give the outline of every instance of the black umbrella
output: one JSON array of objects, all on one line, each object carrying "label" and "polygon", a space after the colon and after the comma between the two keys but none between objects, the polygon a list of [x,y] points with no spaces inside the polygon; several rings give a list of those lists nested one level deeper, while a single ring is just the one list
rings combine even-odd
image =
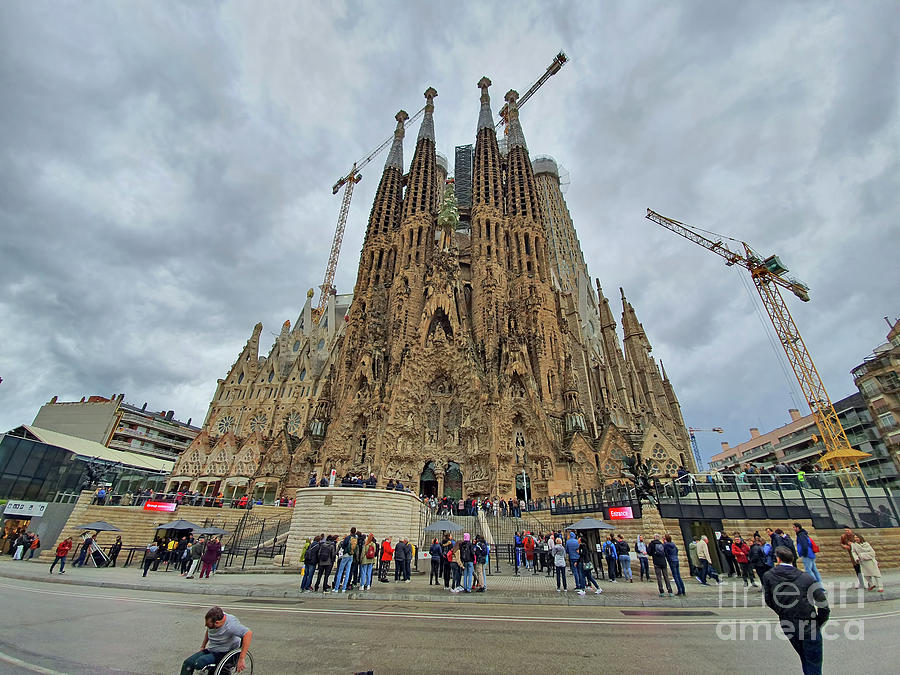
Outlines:
[{"label": "black umbrella", "polygon": [[76,527],[79,529],[86,530],[94,530],[98,532],[103,531],[122,531],[121,529],[105,521],[97,521]]},{"label": "black umbrella", "polygon": [[424,528],[424,531],[460,531],[464,529],[463,527],[451,521],[444,519],[433,522]]},{"label": "black umbrella", "polygon": [[200,526],[185,520],[179,519],[169,523],[158,525],[156,529],[190,530],[196,530],[200,529]]},{"label": "black umbrella", "polygon": [[212,526],[210,527],[204,527],[194,530],[192,534],[199,535],[224,535],[229,533],[227,531],[218,527]]},{"label": "black umbrella", "polygon": [[611,529],[616,529],[613,525],[608,524],[603,521],[588,517],[580,520],[568,526],[566,529],[573,530],[588,530]]}]

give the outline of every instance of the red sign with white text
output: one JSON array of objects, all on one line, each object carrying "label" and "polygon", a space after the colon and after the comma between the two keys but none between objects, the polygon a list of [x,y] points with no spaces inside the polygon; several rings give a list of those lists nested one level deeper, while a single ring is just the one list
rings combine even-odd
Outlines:
[{"label": "red sign with white text", "polygon": [[145,510],[167,512],[175,512],[177,504],[173,502],[159,502],[149,501],[144,504],[143,509]]},{"label": "red sign with white text", "polygon": [[609,508],[609,519],[613,520],[634,519],[632,508],[633,507],[628,506],[624,507],[613,507]]}]

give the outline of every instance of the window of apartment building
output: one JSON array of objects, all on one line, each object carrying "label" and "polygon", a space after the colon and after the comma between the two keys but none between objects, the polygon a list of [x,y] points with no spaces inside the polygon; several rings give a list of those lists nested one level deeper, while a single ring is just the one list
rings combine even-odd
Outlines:
[{"label": "window of apartment building", "polygon": [[887,413],[880,414],[878,420],[880,428],[887,430],[895,428],[897,426],[897,422],[895,418],[891,412],[885,412]]},{"label": "window of apartment building", "polygon": [[880,392],[879,391],[878,381],[873,378],[861,382],[859,388],[864,395],[868,397],[875,395]]}]

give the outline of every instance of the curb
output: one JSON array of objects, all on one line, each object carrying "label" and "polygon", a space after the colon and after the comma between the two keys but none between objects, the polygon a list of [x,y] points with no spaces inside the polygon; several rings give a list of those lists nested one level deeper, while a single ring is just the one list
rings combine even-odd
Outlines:
[{"label": "curb", "polygon": [[[302,593],[297,589],[284,590],[276,588],[231,586],[227,588],[195,583],[188,588],[183,584],[158,585],[151,588],[139,583],[104,581],[55,576],[41,578],[0,568],[0,578],[56,584],[164,593],[184,593],[242,598],[272,598],[297,600],[329,598],[362,601],[380,601],[429,602],[451,604],[531,605],[551,606],[649,608],[683,610],[757,608],[764,605],[758,594],[749,594],[747,605],[736,604],[743,596],[726,594],[719,604],[719,597],[657,598],[638,599],[613,597],[605,594],[596,597],[592,592],[583,597],[572,593],[549,596],[529,595],[493,594],[489,589],[485,594],[430,594],[415,592],[367,592],[351,591],[343,594],[321,593]],[[865,602],[882,602],[900,599],[900,589],[894,588],[881,593],[865,593]]]}]

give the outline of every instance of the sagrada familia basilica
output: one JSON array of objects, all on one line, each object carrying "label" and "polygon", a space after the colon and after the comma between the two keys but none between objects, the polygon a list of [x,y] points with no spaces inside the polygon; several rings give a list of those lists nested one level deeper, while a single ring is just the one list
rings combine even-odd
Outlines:
[{"label": "sagrada familia basilica", "polygon": [[519,118],[516,91],[506,93],[508,134],[497,142],[487,78],[482,78],[476,141],[471,158],[467,204],[457,203],[458,190],[435,148],[434,89],[425,91],[426,105],[408,173],[402,165],[406,112],[398,112],[396,131],[371,210],[353,295],[332,295],[323,313],[312,307],[312,291],[295,325],[286,320],[267,356],[259,356],[262,325],[258,323],[234,364],[218,385],[201,433],[176,462],[168,487],[231,495],[280,496],[307,485],[311,474],[376,474],[380,485],[397,478],[415,491],[442,496],[522,496],[525,488],[536,498],[594,487],[621,478],[624,457],[638,453],[658,475],[673,475],[680,465],[692,471],[694,463],[678,400],[664,371],[651,355],[651,346],[633,308],[622,293],[622,343],[612,309],[598,282],[594,290],[563,195],[556,163],[547,157],[531,160]]}]

